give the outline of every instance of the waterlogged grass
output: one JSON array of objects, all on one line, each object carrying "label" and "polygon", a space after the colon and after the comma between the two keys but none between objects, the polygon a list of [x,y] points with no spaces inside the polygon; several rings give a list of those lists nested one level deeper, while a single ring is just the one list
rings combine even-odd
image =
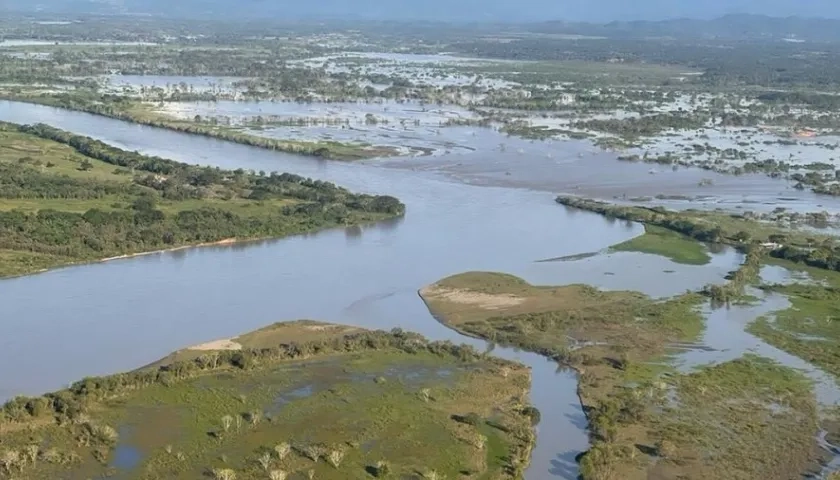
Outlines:
[{"label": "waterlogged grass", "polygon": [[748,327],[748,331],[770,344],[799,357],[840,378],[840,296],[840,273],[816,268],[778,259],[771,259],[772,263],[794,272],[801,272],[807,274],[806,281],[784,285],[771,285],[763,287],[786,296],[792,304],[789,308],[759,319]]},{"label": "waterlogged grass", "polygon": [[833,286],[795,284],[784,286],[776,286],[772,289],[787,296],[792,304],[790,308],[760,319],[749,326],[749,331],[770,344],[806,360],[811,363],[840,378],[840,311],[840,290]]},{"label": "waterlogged grass", "polygon": [[253,134],[244,128],[178,119],[159,112],[154,104],[133,102],[121,112],[124,119],[190,133],[195,133],[224,139],[229,141],[300,154],[313,155],[328,159],[349,161],[391,156],[395,156],[398,152],[394,147],[372,146],[368,144],[330,141],[306,141],[274,139]]},{"label": "waterlogged grass", "polygon": [[753,356],[680,376],[669,363],[670,344],[698,339],[704,325],[696,307],[705,301],[695,293],[663,301],[655,301],[635,292],[602,292],[588,286],[536,287],[509,275],[477,272],[453,276],[422,290],[421,295],[437,318],[454,329],[496,342],[510,344],[546,355],[571,366],[579,372],[579,394],[589,420],[593,447],[581,460],[581,473],[584,480],[702,478],[794,478],[810,467],[816,459],[816,408],[812,387],[800,373]]},{"label": "waterlogged grass", "polygon": [[[3,448],[25,453],[28,444],[37,446],[37,459],[13,468],[25,478],[97,478],[114,475],[124,479],[173,479],[220,478],[224,470],[233,470],[236,479],[297,478],[339,479],[358,478],[458,478],[463,475],[490,480],[512,478],[525,467],[534,437],[524,403],[531,379],[525,366],[488,359],[461,359],[448,353],[414,352],[385,348],[342,354],[316,355],[304,360],[289,360],[245,370],[229,369],[165,384],[154,384],[91,403],[88,412],[69,421],[4,430]],[[295,331],[317,338],[341,336],[357,329],[329,328],[314,322],[299,322],[287,328],[276,326],[239,337],[244,342],[265,342],[272,338],[296,342]],[[87,440],[80,425],[108,425],[117,433],[108,440]]]},{"label": "waterlogged grass", "polygon": [[470,334],[561,356],[570,345],[570,340],[593,341],[656,350],[666,341],[689,341],[697,338],[702,330],[702,319],[694,310],[702,298],[698,295],[689,294],[664,302],[655,301],[638,292],[605,292],[586,285],[572,285],[557,287],[543,287],[533,286],[515,276],[485,272],[471,272],[450,277],[422,290],[421,295],[433,313],[448,325]]},{"label": "waterlogged grass", "polygon": [[802,373],[760,357],[749,355],[741,359],[702,369],[694,373],[673,378],[669,383],[672,399],[663,399],[663,413],[651,417],[656,443],[652,448],[665,446],[663,456],[650,471],[653,478],[673,478],[680,472],[691,472],[686,478],[718,478],[737,479],[776,478],[798,478],[817,454],[813,439],[817,432],[817,412],[812,385]]},{"label": "waterlogged grass", "polygon": [[689,265],[706,265],[711,261],[711,257],[703,244],[672,231],[659,227],[647,225],[643,235],[612,247],[610,250],[624,252],[638,252],[663,256],[677,263]]}]

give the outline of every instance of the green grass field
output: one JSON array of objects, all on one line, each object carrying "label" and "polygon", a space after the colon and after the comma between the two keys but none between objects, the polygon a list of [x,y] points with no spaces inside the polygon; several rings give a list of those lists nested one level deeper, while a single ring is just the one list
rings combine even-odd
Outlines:
[{"label": "green grass field", "polygon": [[[526,464],[533,440],[531,421],[524,409],[530,379],[529,370],[521,365],[476,357],[464,360],[449,352],[408,351],[382,347],[347,353],[315,354],[306,359],[261,363],[246,370],[225,368],[179,380],[126,390],[121,394],[89,401],[85,411],[59,423],[46,420],[4,424],[3,452],[13,451],[25,457],[10,468],[17,478],[85,478],[162,479],[229,478],[231,470],[237,479],[316,478],[326,480],[380,478],[458,478],[462,476],[489,480],[513,478]],[[276,325],[238,338],[247,345],[338,338],[360,330],[310,322]],[[35,452],[32,461],[25,458],[31,448]],[[214,355],[212,350],[203,350],[203,355]]]},{"label": "green grass field", "polygon": [[669,230],[657,226],[645,225],[645,234],[610,248],[614,251],[627,252],[639,252],[663,256],[677,263],[689,265],[704,265],[710,262],[711,258],[706,247],[701,243]]}]

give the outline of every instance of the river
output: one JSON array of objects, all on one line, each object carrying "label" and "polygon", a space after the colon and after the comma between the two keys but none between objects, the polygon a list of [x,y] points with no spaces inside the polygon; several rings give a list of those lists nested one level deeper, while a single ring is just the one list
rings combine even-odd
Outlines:
[{"label": "river", "polygon": [[[546,262],[540,261],[597,251],[640,234],[643,227],[557,206],[552,193],[516,188],[467,185],[435,172],[381,167],[375,163],[353,164],[326,161],[269,151],[60,109],[12,102],[0,102],[0,120],[22,123],[41,122],[105,141],[119,147],[191,163],[231,168],[289,172],[335,182],[352,190],[398,196],[407,206],[406,217],[368,226],[333,230],[272,241],[185,250],[62,269],[0,282],[0,398],[53,390],[88,375],[103,375],[137,368],[185,346],[244,333],[276,321],[308,318],[378,329],[404,328],[437,340],[450,340],[485,348],[484,343],[458,335],[433,319],[417,294],[419,288],[452,274],[475,270],[508,272],[539,284],[589,283],[615,289],[634,286],[656,296],[673,295],[720,278],[740,262],[740,256],[730,251],[716,253],[708,267],[686,267],[643,254],[618,254],[621,271],[601,256],[582,262]],[[523,362],[532,368],[531,401],[543,414],[527,479],[577,479],[575,456],[589,448],[586,421],[576,394],[576,376],[535,354],[496,347],[495,355]],[[665,268],[679,275],[663,275]]]}]

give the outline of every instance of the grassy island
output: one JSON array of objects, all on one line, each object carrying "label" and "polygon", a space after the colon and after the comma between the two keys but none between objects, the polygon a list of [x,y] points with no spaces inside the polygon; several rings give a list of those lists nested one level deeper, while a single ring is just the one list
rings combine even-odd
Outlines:
[{"label": "grassy island", "polygon": [[677,263],[689,265],[706,265],[712,260],[707,250],[703,245],[691,239],[669,230],[653,226],[646,226],[644,235],[620,244],[610,247],[614,251],[638,252],[664,256]]},{"label": "grassy island", "polygon": [[90,138],[76,135],[45,125],[17,125],[2,122],[0,131],[0,277],[25,274],[62,265],[187,246],[284,236],[331,227],[371,222],[403,214],[405,206],[393,197],[355,194],[333,184],[294,175],[199,167],[119,149]]},{"label": "grassy island", "polygon": [[36,398],[17,398],[0,409],[0,462],[1,474],[18,478],[88,478],[110,476],[143,479],[280,479],[417,478],[432,479],[468,477],[488,480],[521,478],[534,440],[532,427],[533,409],[526,404],[531,372],[522,365],[484,356],[469,347],[430,342],[418,335],[401,331],[377,332],[309,321],[276,324],[237,338],[195,346],[138,371],[100,378],[87,378],[64,390]]},{"label": "grassy island", "polygon": [[750,356],[681,374],[668,363],[669,346],[697,340],[704,327],[697,306],[704,301],[700,295],[690,294],[659,302],[635,292],[603,292],[589,286],[537,287],[506,274],[475,272],[452,276],[422,290],[421,295],[437,319],[456,330],[499,343],[538,352],[576,369],[580,375],[579,394],[590,423],[593,447],[581,458],[581,475],[587,480],[666,478],[731,478],[735,479],[790,478],[808,469],[816,459],[817,412],[812,386],[801,373],[759,357]]}]

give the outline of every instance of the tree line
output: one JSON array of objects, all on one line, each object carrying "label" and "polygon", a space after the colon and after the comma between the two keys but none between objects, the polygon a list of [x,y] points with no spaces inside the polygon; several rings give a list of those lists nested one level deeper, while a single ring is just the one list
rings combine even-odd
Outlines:
[{"label": "tree line", "polygon": [[[286,173],[261,174],[190,165],[112,147],[99,141],[43,125],[18,126],[0,123],[0,128],[11,129],[68,145],[88,158],[103,161],[135,174],[130,180],[122,181],[71,177],[53,173],[30,162],[0,163],[0,198],[18,198],[117,199],[116,203],[87,210],[83,213],[45,209],[30,213],[18,210],[0,212],[0,248],[58,256],[69,260],[86,260],[233,238],[243,239],[277,237],[334,226],[353,224],[404,214],[405,206],[394,197],[356,194],[330,183]],[[205,199],[214,201],[197,207],[179,208],[178,200]],[[225,200],[235,200],[250,208],[235,210],[225,206]],[[173,206],[163,211],[158,205],[166,199]]]},{"label": "tree line", "polygon": [[456,345],[450,342],[431,342],[418,334],[395,329],[389,332],[381,331],[363,332],[330,339],[282,344],[270,348],[246,349],[239,351],[216,351],[202,355],[192,360],[181,361],[151,369],[147,369],[101,377],[89,377],[72,384],[69,388],[37,397],[17,397],[5,403],[0,411],[0,422],[14,422],[19,423],[52,416],[60,420],[77,418],[98,402],[138,389],[154,385],[169,385],[203,374],[227,370],[246,370],[287,360],[300,360],[321,356],[369,351],[394,350],[409,354],[430,353],[444,357],[451,357],[463,362],[472,362],[482,359],[501,366],[509,366],[510,362],[493,357],[486,357],[469,345]]}]

